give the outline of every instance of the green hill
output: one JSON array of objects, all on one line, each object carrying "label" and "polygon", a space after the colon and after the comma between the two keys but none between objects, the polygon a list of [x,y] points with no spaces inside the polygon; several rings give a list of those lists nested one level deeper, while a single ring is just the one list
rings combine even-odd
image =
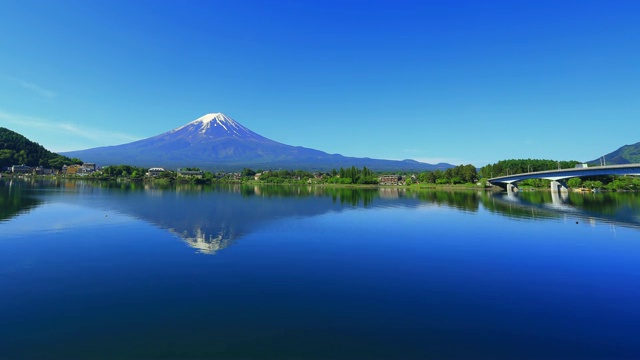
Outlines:
[{"label": "green hill", "polygon": [[[604,156],[607,165],[629,164],[632,163],[640,163],[640,142],[637,143],[623,146],[616,150]],[[591,164],[599,164],[601,159],[596,159],[589,162]]]},{"label": "green hill", "polygon": [[74,159],[54,153],[46,149],[42,146],[11,130],[0,127],[0,169],[14,165],[19,165],[23,164],[31,167],[40,166],[61,169],[63,165],[80,164],[83,162],[78,159]]}]

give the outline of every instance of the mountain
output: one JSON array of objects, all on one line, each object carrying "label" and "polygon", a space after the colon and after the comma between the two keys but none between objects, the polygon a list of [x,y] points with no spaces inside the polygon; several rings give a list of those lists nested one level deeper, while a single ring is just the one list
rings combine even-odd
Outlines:
[{"label": "mountain", "polygon": [[30,140],[22,135],[6,128],[0,127],[0,169],[16,165],[25,165],[33,167],[39,166],[48,167],[59,169],[64,165],[70,165],[76,163],[83,163],[77,159],[72,159],[55,153],[48,150],[39,144]]},{"label": "mountain", "polygon": [[[607,165],[612,165],[636,163],[640,163],[640,142],[637,143],[623,146],[616,150],[604,156],[605,161]],[[601,159],[597,159],[587,162],[590,164],[600,164]]]},{"label": "mountain", "polygon": [[447,169],[454,166],[444,163],[433,165],[410,160],[399,161],[349,157],[298,146],[291,146],[268,139],[250,130],[231,118],[221,113],[212,113],[203,116],[183,126],[153,137],[121,145],[95,148],[77,151],[64,152],[63,155],[82,158],[100,165],[113,165],[126,164],[144,167],[152,167],[159,166],[167,168],[186,167],[196,167],[209,170],[239,170],[243,168],[323,170],[328,171],[334,168],[357,166],[365,166],[378,171],[423,170]]}]

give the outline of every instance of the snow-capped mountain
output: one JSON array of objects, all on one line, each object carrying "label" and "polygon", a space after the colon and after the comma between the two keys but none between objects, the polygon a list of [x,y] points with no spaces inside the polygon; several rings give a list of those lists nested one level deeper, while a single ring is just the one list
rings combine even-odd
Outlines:
[{"label": "snow-capped mountain", "polygon": [[268,169],[303,169],[328,171],[335,168],[355,166],[359,167],[366,166],[378,171],[391,170],[422,170],[445,169],[453,166],[449,164],[432,165],[411,160],[397,161],[347,157],[337,154],[330,154],[317,150],[283,144],[264,137],[252,131],[230,117],[220,113],[210,113],[175,129],[149,138],[122,145],[103,147],[61,153],[64,155],[77,158],[103,166],[125,164],[146,167],[154,167],[158,166],[167,168],[186,167],[197,167],[210,170],[240,170],[245,167]]},{"label": "snow-capped mountain", "polygon": [[176,136],[182,136],[196,140],[201,140],[204,138],[213,139],[227,137],[231,137],[241,139],[265,139],[265,138],[253,132],[231,118],[221,113],[209,113],[185,125],[164,134]]}]

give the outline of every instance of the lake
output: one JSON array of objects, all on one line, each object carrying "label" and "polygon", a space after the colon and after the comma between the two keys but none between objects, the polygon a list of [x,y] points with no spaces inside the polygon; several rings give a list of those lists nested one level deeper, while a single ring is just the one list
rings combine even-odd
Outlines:
[{"label": "lake", "polygon": [[478,191],[411,191],[401,188],[360,189],[229,185],[217,187],[185,185],[164,187],[138,183],[96,183],[81,181],[27,181],[0,178],[0,359],[186,358],[255,359],[629,359],[640,358],[640,197],[637,193],[577,193],[553,195],[546,190],[513,194]]}]

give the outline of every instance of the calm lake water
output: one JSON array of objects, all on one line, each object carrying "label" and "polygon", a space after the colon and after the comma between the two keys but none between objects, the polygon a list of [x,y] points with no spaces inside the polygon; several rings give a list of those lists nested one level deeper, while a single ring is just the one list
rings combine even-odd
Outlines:
[{"label": "calm lake water", "polygon": [[548,191],[529,192],[510,197],[505,194],[470,191],[411,191],[395,188],[361,190],[294,187],[156,187],[148,185],[77,182],[30,182],[0,179],[0,359],[182,358],[443,359],[640,359],[640,196],[636,194],[574,194],[553,197]]}]

